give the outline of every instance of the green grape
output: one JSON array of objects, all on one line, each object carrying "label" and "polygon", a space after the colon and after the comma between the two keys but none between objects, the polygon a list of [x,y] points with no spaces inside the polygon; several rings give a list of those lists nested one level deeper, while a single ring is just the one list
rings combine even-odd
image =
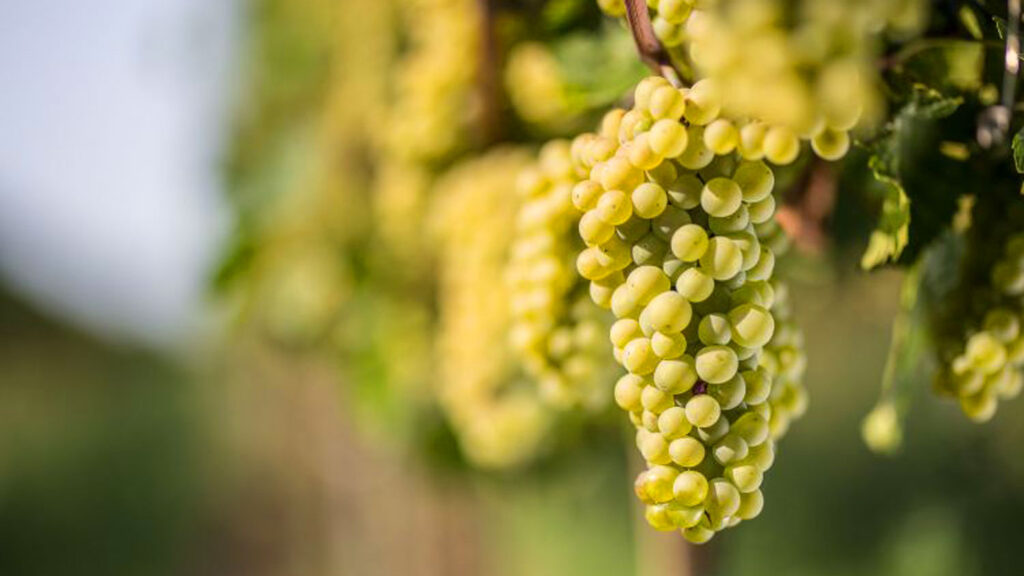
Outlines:
[{"label": "green grape", "polygon": [[743,198],[742,191],[736,182],[727,178],[720,177],[709,181],[704,187],[701,193],[701,206],[708,215],[718,217],[728,217],[740,208]]},{"label": "green grape", "polygon": [[707,249],[700,259],[700,266],[715,280],[727,280],[735,276],[742,270],[743,262],[743,255],[738,244],[729,238],[722,236],[716,236],[710,239]]},{"label": "green grape", "polygon": [[703,347],[695,356],[697,373],[702,380],[714,384],[725,382],[736,374],[738,367],[738,359],[735,351],[729,347],[717,345]]},{"label": "green grape", "polygon": [[706,428],[715,424],[719,419],[721,415],[721,407],[715,399],[707,395],[698,395],[693,397],[686,403],[685,410],[688,421],[695,426],[699,428]]},{"label": "green grape", "polygon": [[[597,133],[579,136],[569,147],[578,180],[568,188],[569,204],[580,213],[579,235],[587,246],[576,260],[581,275],[591,281],[591,293],[598,305],[610,308],[616,319],[608,334],[614,357],[629,373],[614,386],[615,403],[628,413],[637,430],[637,446],[650,468],[638,481],[638,495],[648,505],[647,518],[656,529],[677,529],[701,541],[737,522],[741,495],[757,489],[775,451],[771,450],[774,374],[758,367],[767,347],[775,337],[772,315],[774,255],[754,226],[772,221],[774,176],[767,163],[744,160],[739,150],[746,125],[725,114],[720,95],[711,82],[679,91],[660,79],[641,80],[634,93],[634,109],[609,111]],[[652,495],[650,469],[674,469],[676,488],[670,502]],[[752,499],[746,510],[752,518],[760,510]],[[776,366],[793,356],[779,349]],[[611,235],[597,221],[615,227]]]},{"label": "green grape", "polygon": [[680,472],[675,478],[673,484],[673,495],[676,501],[685,506],[696,506],[703,503],[708,493],[709,485],[707,480],[701,473],[691,470]]}]

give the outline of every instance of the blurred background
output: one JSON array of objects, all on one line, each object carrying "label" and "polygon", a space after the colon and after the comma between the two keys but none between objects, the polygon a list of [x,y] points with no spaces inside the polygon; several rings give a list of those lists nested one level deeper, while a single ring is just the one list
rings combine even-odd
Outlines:
[{"label": "blurred background", "polygon": [[[836,240],[789,263],[797,319],[806,331],[811,409],[790,433],[765,484],[764,514],[697,550],[646,528],[634,504],[625,419],[613,414],[534,466],[506,473],[473,471],[453,455],[453,441],[430,409],[409,432],[393,433],[403,424],[373,402],[330,357],[237,322],[242,299],[220,287],[252,240],[237,238],[251,216],[238,208],[238,190],[303,171],[302,162],[283,162],[268,174],[265,148],[255,152],[254,113],[301,146],[313,101],[301,97],[303,73],[314,76],[321,48],[301,39],[321,31],[292,12],[321,8],[325,1],[133,0],[2,0],[0,9],[0,574],[532,575],[689,574],[769,574],[984,575],[1021,573],[1017,546],[1024,536],[1024,406],[1008,402],[993,422],[975,426],[920,385],[901,451],[890,459],[872,455],[859,438],[860,421],[877,399],[903,276],[898,270],[861,274],[856,261],[869,232],[863,207],[841,205],[835,217]],[[280,84],[262,78],[260,46],[281,47],[272,65],[296,72]],[[260,45],[260,31],[282,20],[293,25]],[[254,85],[283,91],[253,105]]]}]

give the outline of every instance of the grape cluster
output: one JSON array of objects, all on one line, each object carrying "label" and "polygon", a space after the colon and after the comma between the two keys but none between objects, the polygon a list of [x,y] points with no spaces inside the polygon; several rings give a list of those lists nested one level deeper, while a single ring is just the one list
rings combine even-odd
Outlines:
[{"label": "grape cluster", "polygon": [[485,155],[457,165],[437,182],[434,194],[437,203],[432,212],[438,244],[439,288],[439,321],[437,351],[439,400],[455,431],[464,453],[474,464],[487,467],[504,467],[519,464],[533,456],[544,437],[548,424],[548,415],[534,387],[515,378],[517,364],[508,345],[508,333],[512,324],[509,302],[511,293],[500,279],[505,270],[510,241],[513,236],[518,202],[514,187],[516,176],[528,159],[517,151],[495,150]]},{"label": "grape cluster", "polygon": [[504,75],[505,84],[510,102],[518,115],[528,122],[536,124],[561,125],[569,114],[569,103],[563,78],[557,61],[549,49],[542,44],[534,42],[525,42],[516,45],[511,49],[507,62]]},{"label": "grape cluster", "polygon": [[988,290],[977,293],[977,297],[984,298],[988,308],[983,317],[980,328],[968,336],[961,346],[941,368],[936,377],[936,389],[939,393],[957,398],[965,414],[974,421],[983,422],[994,417],[999,399],[1012,399],[1019,395],[1024,382],[1024,335],[1021,330],[1024,319],[1024,233],[1016,233],[1009,237],[999,259],[992,268]]},{"label": "grape cluster", "polygon": [[[727,97],[723,103],[727,115],[738,120],[733,127],[740,132],[741,149],[752,151],[744,157],[763,155],[776,165],[788,164],[798,157],[800,140],[807,140],[817,155],[830,161],[843,157],[850,147],[850,130],[866,119],[876,117],[880,104],[874,68],[880,50],[878,30],[911,31],[920,27],[926,13],[923,0],[858,0],[843,2],[760,0],[652,0],[648,2],[655,34],[677,60],[687,60],[695,66],[698,77],[714,81]],[[599,0],[599,5],[610,15],[621,16],[624,12],[623,1]]]},{"label": "grape cluster", "polygon": [[580,216],[571,203],[571,192],[575,177],[568,141],[556,140],[546,144],[540,152],[539,161],[521,172],[517,181],[517,190],[522,202],[517,216],[506,275],[510,292],[510,306],[513,319],[510,335],[511,345],[518,354],[525,374],[538,385],[542,399],[551,406],[566,407],[581,405],[595,409],[606,403],[601,374],[608,347],[604,333],[606,329],[599,310],[588,299],[584,282],[576,275],[573,261],[580,244],[574,233]]},{"label": "grape cluster", "polygon": [[475,0],[399,0],[400,13],[405,21],[403,27],[408,47],[398,63],[395,73],[391,108],[387,115],[385,128],[379,132],[386,137],[385,145],[390,152],[403,158],[437,162],[455,152],[465,140],[466,132],[472,123],[477,95],[475,85],[480,63],[475,56],[480,54],[480,11]]},{"label": "grape cluster", "polygon": [[678,530],[693,542],[706,542],[717,531],[759,515],[763,502],[760,482],[775,458],[771,431],[773,376],[760,360],[775,331],[773,285],[774,254],[760,242],[754,226],[771,221],[774,214],[774,173],[765,163],[737,154],[738,136],[719,133],[721,102],[707,84],[699,83],[688,89],[676,89],[660,78],[648,78],[637,84],[633,110],[613,110],[606,115],[598,133],[579,136],[571,149],[581,180],[572,190],[572,203],[582,214],[577,229],[587,247],[578,255],[577,269],[590,283],[591,298],[600,306],[611,309],[617,319],[609,331],[616,360],[630,372],[615,383],[614,398],[635,424],[637,445],[649,467],[635,482],[637,496],[647,505],[647,520],[658,530]]},{"label": "grape cluster", "polygon": [[473,0],[396,0],[406,42],[403,50],[397,58],[391,78],[391,93],[383,105],[383,128],[373,131],[378,137],[376,175],[371,196],[375,235],[381,249],[374,255],[386,261],[379,267],[398,271],[397,275],[415,279],[423,275],[429,260],[424,244],[418,238],[433,176],[437,168],[465,146],[475,119],[479,63],[472,55],[480,54],[479,7]]}]

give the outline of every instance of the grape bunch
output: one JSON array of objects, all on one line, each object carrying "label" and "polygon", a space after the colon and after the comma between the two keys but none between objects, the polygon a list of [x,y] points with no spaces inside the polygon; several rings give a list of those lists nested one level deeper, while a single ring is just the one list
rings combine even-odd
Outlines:
[{"label": "grape bunch", "polygon": [[564,79],[556,58],[546,46],[537,42],[524,42],[511,47],[504,73],[504,82],[510,102],[520,117],[533,124],[561,125],[571,113]]},{"label": "grape bunch", "polygon": [[516,218],[518,200],[513,187],[517,173],[527,165],[527,157],[517,151],[499,149],[457,165],[438,180],[434,193],[437,202],[431,213],[436,232],[439,273],[439,320],[437,350],[439,403],[448,416],[465,455],[476,465],[495,468],[521,464],[534,455],[545,436],[549,422],[548,413],[530,382],[518,378],[517,364],[507,340],[512,323],[509,302],[512,294],[500,279],[505,270]]},{"label": "grape bunch", "polygon": [[970,334],[957,348],[947,348],[947,357],[936,376],[935,387],[940,394],[956,398],[965,414],[974,421],[983,422],[992,418],[996,412],[999,400],[1016,398],[1024,385],[1024,335],[1021,330],[1024,319],[1024,233],[1015,233],[1008,238],[999,258],[991,269],[989,285],[971,295],[986,307],[979,329]]},{"label": "grape bunch", "polygon": [[407,47],[397,64],[393,81],[393,93],[384,129],[378,131],[385,139],[384,146],[393,154],[404,159],[431,162],[446,158],[466,142],[466,134],[475,119],[474,114],[478,110],[476,80],[480,66],[477,56],[481,53],[480,12],[475,0],[398,0]]},{"label": "grape bunch", "polygon": [[598,133],[579,136],[571,149],[581,180],[572,190],[572,203],[582,213],[577,230],[587,247],[578,255],[577,270],[590,284],[591,297],[598,305],[611,309],[617,319],[609,331],[616,360],[629,372],[615,384],[614,399],[636,425],[636,443],[649,468],[636,479],[636,494],[646,505],[648,523],[660,530],[679,530],[692,542],[705,542],[720,530],[757,516],[764,505],[760,485],[775,456],[771,430],[773,375],[760,360],[775,331],[773,274],[775,255],[760,242],[754,226],[771,221],[775,210],[773,170],[760,160],[751,161],[736,152],[738,137],[712,130],[720,118],[721,102],[707,84],[698,83],[689,89],[676,89],[661,77],[643,79],[636,87],[633,110],[613,110],[604,117]]},{"label": "grape bunch", "polygon": [[390,79],[390,91],[383,105],[383,129],[376,130],[377,166],[371,198],[374,221],[374,233],[381,249],[376,255],[387,261],[379,267],[396,271],[398,276],[413,279],[423,276],[429,259],[418,236],[427,207],[431,181],[438,167],[464,148],[476,121],[478,92],[476,84],[480,62],[472,56],[480,53],[479,7],[471,0],[396,0],[401,29],[405,36],[405,46],[396,59]]},{"label": "grape bunch", "polygon": [[[686,61],[694,67],[698,78],[712,80],[727,97],[722,104],[740,134],[745,157],[752,160],[762,152],[771,162],[781,165],[793,162],[799,153],[799,140],[806,140],[818,156],[829,161],[844,157],[850,146],[850,130],[877,117],[881,104],[874,67],[881,50],[878,31],[887,29],[893,33],[908,34],[920,28],[926,14],[923,0],[858,0],[843,2],[760,0],[652,0],[648,3],[654,32],[676,61]],[[625,10],[623,1],[599,0],[600,7],[611,16],[622,16]]]},{"label": "grape bunch", "polygon": [[571,203],[571,192],[575,177],[568,141],[556,140],[548,143],[541,149],[538,162],[520,173],[517,180],[517,190],[522,202],[516,220],[506,276],[510,292],[510,308],[513,319],[510,340],[526,375],[538,385],[542,400],[552,406],[566,408],[579,405],[596,410],[606,404],[602,374],[609,346],[604,335],[606,328],[599,310],[588,300],[585,283],[575,273],[574,256],[580,247],[575,231],[580,216]]}]

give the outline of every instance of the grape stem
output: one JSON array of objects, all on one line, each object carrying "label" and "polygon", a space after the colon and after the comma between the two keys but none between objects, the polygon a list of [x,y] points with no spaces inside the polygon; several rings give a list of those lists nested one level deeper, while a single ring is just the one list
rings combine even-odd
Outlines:
[{"label": "grape stem", "polygon": [[1021,50],[1020,33],[1021,11],[1021,0],[1007,0],[1007,26],[1004,59],[1004,73],[1000,104],[985,109],[981,114],[977,131],[977,138],[980,145],[986,149],[1004,142],[1009,131],[1016,94],[1016,88],[1020,65]]},{"label": "grape stem", "polygon": [[634,40],[640,58],[651,70],[667,79],[676,88],[684,86],[680,74],[673,63],[669,53],[655,35],[645,0],[624,0],[626,9],[626,18]]},{"label": "grape stem", "polygon": [[497,75],[499,58],[494,28],[494,7],[491,0],[477,0],[481,34],[481,53],[477,79],[477,90],[481,104],[479,128],[479,135],[482,145],[486,146],[500,139],[500,87]]}]

